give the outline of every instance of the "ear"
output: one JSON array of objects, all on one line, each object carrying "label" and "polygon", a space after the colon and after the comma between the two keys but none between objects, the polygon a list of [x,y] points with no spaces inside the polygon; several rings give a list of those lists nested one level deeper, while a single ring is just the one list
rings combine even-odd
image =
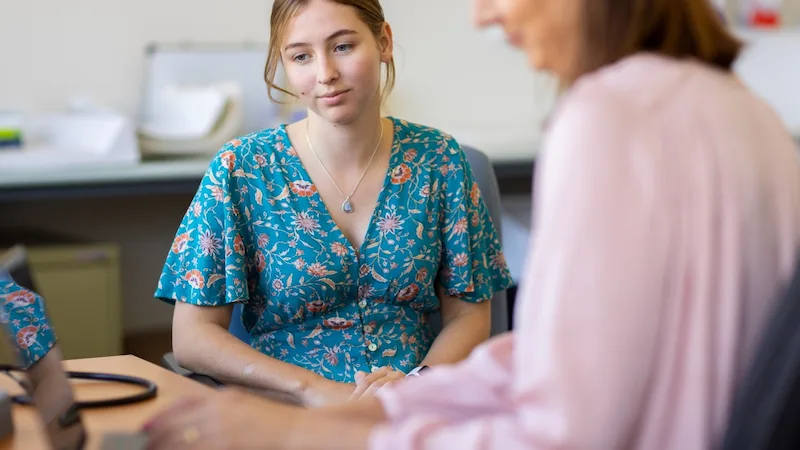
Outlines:
[{"label": "ear", "polygon": [[387,63],[392,60],[393,54],[393,33],[390,25],[386,22],[383,23],[381,31],[379,39],[378,38],[379,49],[381,53],[381,62]]}]

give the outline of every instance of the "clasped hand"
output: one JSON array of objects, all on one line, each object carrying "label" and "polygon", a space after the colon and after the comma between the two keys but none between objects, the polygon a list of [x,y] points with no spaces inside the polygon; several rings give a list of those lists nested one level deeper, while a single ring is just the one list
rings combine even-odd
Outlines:
[{"label": "clasped hand", "polygon": [[405,378],[406,374],[404,372],[395,370],[388,366],[384,366],[370,373],[358,371],[355,376],[356,387],[350,398],[351,401],[373,396],[382,388],[389,384]]},{"label": "clasped hand", "polygon": [[311,408],[335,405],[370,397],[375,395],[381,388],[393,382],[405,378],[405,372],[397,371],[389,367],[382,367],[370,373],[360,371],[356,373],[354,383],[343,383],[330,380],[321,377],[310,385],[305,391],[299,404]]}]

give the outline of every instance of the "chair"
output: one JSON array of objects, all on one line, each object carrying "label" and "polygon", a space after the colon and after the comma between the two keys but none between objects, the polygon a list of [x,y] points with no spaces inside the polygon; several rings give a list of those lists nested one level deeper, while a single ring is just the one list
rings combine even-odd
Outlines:
[{"label": "chair", "polygon": [[798,448],[800,441],[800,390],[800,260],[792,281],[777,304],[742,383],[735,395],[727,428],[723,442],[722,450],[773,450]]},{"label": "chair", "polygon": [[[502,213],[499,187],[491,161],[483,152],[471,147],[463,146],[467,160],[496,229],[499,237],[502,242]],[[507,298],[507,294],[504,290],[494,294],[491,305],[491,335],[494,336],[510,330]],[[162,364],[168,369],[183,375],[195,378],[202,382],[209,384],[220,384],[208,377],[200,376],[179,366],[172,353],[166,353],[162,359]],[[241,304],[235,304],[229,331],[245,343],[251,343],[249,334],[242,324],[241,316],[243,310]],[[437,333],[441,328],[441,315],[437,313],[430,318]]]}]

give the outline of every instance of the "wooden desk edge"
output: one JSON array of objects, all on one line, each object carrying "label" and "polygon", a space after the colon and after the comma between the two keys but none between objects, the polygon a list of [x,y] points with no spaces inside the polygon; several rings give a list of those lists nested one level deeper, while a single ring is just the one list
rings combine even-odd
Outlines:
[{"label": "wooden desk edge", "polygon": [[[210,387],[172,372],[165,368],[130,354],[123,355],[69,360],[63,362],[64,369],[70,371],[96,372],[137,376],[153,382],[158,386],[158,392],[155,398],[136,404],[82,411],[82,417],[88,436],[87,449],[99,449],[105,433],[113,432],[136,433],[147,420],[174,401],[185,395],[203,395],[214,390]],[[33,450],[46,447],[46,438],[35,410],[28,406],[13,405],[14,436],[0,441],[0,450],[12,449],[17,450]],[[113,396],[115,391],[124,389],[127,393],[132,387],[103,383],[88,387],[102,393],[101,397]],[[0,383],[0,389],[13,386],[9,379]]]}]

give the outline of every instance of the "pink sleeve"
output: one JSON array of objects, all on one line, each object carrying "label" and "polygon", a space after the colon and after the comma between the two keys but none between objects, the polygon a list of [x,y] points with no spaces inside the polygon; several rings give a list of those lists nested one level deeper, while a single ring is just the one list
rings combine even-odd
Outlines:
[{"label": "pink sleeve", "polygon": [[[443,392],[423,391],[437,399],[425,413],[391,423],[372,433],[371,449],[397,449],[456,448],[464,450],[560,449],[569,448],[615,449],[631,447],[631,433],[646,394],[656,348],[668,266],[669,238],[661,186],[658,142],[646,140],[646,130],[632,124],[638,118],[613,98],[595,98],[572,104],[554,122],[537,179],[536,229],[517,302],[510,384],[509,389],[499,389],[496,398],[484,397],[484,414],[465,420],[452,420],[446,411],[463,403],[452,392],[485,392],[487,387],[510,381],[506,375],[481,380],[472,370],[463,379],[460,372],[453,371]],[[410,398],[414,388],[410,383],[406,390]],[[423,396],[415,396],[413,402],[425,402]]]},{"label": "pink sleeve", "polygon": [[[394,387],[381,389],[377,394],[390,420],[397,421],[420,414],[432,414],[450,420],[464,419],[496,409],[508,398],[508,390],[511,379],[511,361],[513,345],[513,339],[510,332],[491,340],[476,348],[467,360],[457,365],[431,368],[418,378],[411,377]],[[457,384],[452,383],[454,379],[460,380]]]}]

